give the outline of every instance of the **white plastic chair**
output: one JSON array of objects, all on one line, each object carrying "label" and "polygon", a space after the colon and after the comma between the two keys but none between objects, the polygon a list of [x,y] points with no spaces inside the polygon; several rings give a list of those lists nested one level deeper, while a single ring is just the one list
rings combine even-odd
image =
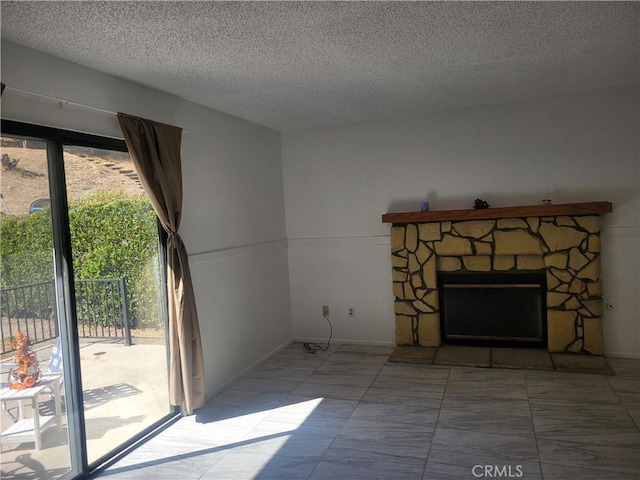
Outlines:
[{"label": "white plastic chair", "polygon": [[63,366],[61,342],[59,335],[55,340],[51,353],[47,368],[47,371],[41,374],[41,379],[47,379],[55,377],[59,377],[59,381],[56,385],[49,388],[51,396],[58,394],[62,391],[63,385]]},{"label": "white plastic chair", "polygon": [[61,340],[58,335],[55,340],[52,350],[47,369],[45,375],[50,374],[59,374],[63,373],[62,353],[61,344]]}]

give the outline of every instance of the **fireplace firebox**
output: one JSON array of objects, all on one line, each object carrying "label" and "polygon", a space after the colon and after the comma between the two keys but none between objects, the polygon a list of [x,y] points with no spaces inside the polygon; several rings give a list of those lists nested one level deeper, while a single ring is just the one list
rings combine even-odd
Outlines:
[{"label": "fireplace firebox", "polygon": [[438,273],[438,279],[440,298],[440,312],[442,341],[446,343],[469,345],[496,346],[546,347],[546,280],[544,271],[530,272],[521,271],[509,273],[459,271]]}]

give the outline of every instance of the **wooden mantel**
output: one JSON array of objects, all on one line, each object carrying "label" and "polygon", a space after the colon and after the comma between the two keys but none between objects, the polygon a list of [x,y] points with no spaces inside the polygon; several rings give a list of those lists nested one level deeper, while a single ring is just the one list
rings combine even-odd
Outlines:
[{"label": "wooden mantel", "polygon": [[612,202],[588,202],[586,203],[576,203],[552,205],[540,205],[475,209],[448,210],[421,212],[387,213],[382,215],[382,222],[395,224],[422,223],[449,221],[477,220],[490,219],[557,216],[572,215],[592,215],[612,212]]}]

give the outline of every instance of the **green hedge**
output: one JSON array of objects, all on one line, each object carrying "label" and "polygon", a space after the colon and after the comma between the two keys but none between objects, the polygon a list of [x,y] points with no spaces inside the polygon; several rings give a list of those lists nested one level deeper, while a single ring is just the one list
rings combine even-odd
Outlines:
[{"label": "green hedge", "polygon": [[0,250],[2,262],[1,267],[1,288],[50,281],[53,277],[52,248],[50,210],[46,208],[30,215],[2,215],[0,227]]},{"label": "green hedge", "polygon": [[[159,270],[156,216],[144,194],[129,197],[123,193],[99,192],[69,203],[69,217],[72,240],[74,275],[76,279],[114,279],[125,277],[127,285],[131,325],[159,324],[158,299]],[[3,215],[0,227],[1,281],[2,288],[49,281],[53,278],[52,246],[50,210],[47,208],[31,214],[14,216]]]}]

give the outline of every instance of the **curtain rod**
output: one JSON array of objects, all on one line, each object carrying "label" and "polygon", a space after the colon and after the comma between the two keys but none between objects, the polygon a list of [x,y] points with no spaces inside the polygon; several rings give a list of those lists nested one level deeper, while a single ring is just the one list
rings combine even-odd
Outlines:
[{"label": "curtain rod", "polygon": [[65,99],[44,94],[43,94],[6,85],[6,90],[11,90],[16,92],[35,96],[55,101],[59,103],[60,108],[62,108],[64,103],[66,105],[71,105],[113,115],[117,115],[117,112],[114,112],[96,107]]},{"label": "curtain rod", "polygon": [[[55,101],[59,103],[59,108],[61,108],[65,105],[70,105],[79,107],[99,112],[116,116],[118,115],[118,112],[115,112],[85,104],[61,98],[35,92],[14,87],[8,85],[4,85],[5,90],[11,90],[20,93],[30,95],[47,99]],[[188,130],[182,129],[182,134],[187,134],[190,132]]]}]

